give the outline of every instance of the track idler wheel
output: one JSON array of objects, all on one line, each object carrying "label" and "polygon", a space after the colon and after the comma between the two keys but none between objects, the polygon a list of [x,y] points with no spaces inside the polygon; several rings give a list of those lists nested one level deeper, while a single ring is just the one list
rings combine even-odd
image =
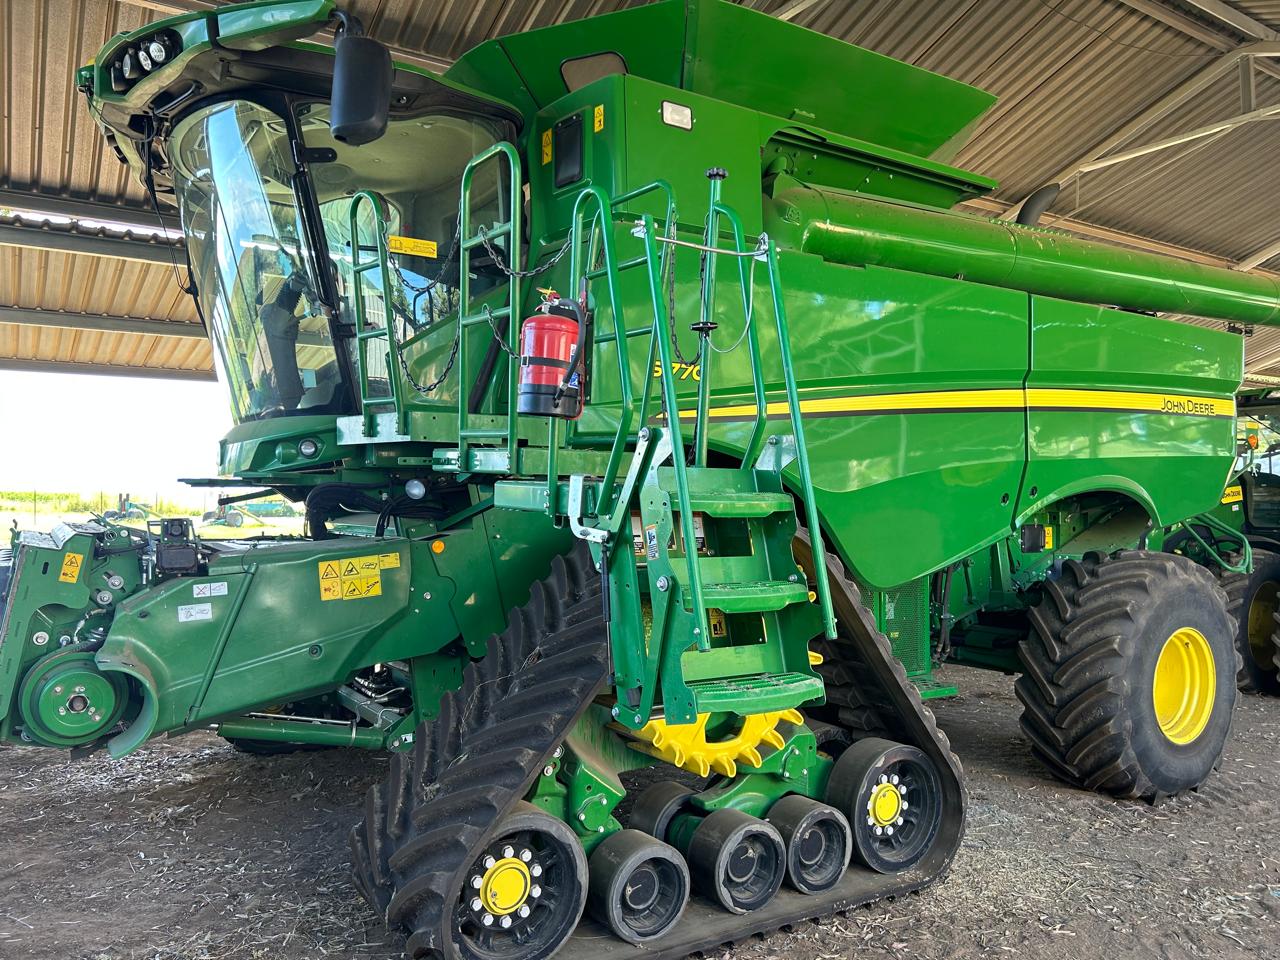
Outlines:
[{"label": "track idler wheel", "polygon": [[695,793],[690,788],[674,781],[660,781],[649,786],[635,799],[629,819],[629,827],[662,841],[667,840],[667,832],[675,816],[685,810]]},{"label": "track idler wheel", "polygon": [[743,914],[766,905],[779,890],[786,871],[786,847],[778,829],[769,823],[734,809],[721,809],[711,813],[696,827],[690,839],[687,854],[688,865],[695,889],[733,913]]},{"label": "track idler wheel", "polygon": [[836,761],[827,788],[827,801],[847,815],[853,835],[853,854],[858,862],[880,873],[895,873],[909,869],[925,856],[937,835],[942,814],[941,784],[933,763],[920,749],[879,738],[867,738],[853,744]]},{"label": "track idler wheel", "polygon": [[460,955],[468,960],[488,960],[507,957],[525,959],[550,957],[572,934],[582,914],[587,894],[587,862],[580,843],[572,829],[555,817],[521,801],[500,824],[482,854],[474,862],[463,885],[454,914],[456,919],[454,941]]},{"label": "track idler wheel", "polygon": [[842,878],[850,860],[852,834],[848,819],[833,807],[800,795],[789,795],[775,802],[769,810],[768,822],[777,828],[786,846],[786,880],[798,891],[808,894],[822,893],[834,887]]},{"label": "track idler wheel", "polygon": [[673,847],[638,830],[626,829],[614,834],[602,842],[591,855],[588,907],[590,913],[626,942],[639,945],[659,938],[680,920],[689,898],[690,878],[684,860]]}]

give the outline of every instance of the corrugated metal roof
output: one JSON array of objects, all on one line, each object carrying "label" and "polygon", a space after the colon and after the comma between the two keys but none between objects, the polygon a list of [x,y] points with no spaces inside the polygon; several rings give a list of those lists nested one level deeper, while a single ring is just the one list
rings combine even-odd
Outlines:
[{"label": "corrugated metal roof", "polygon": [[[954,161],[1001,181],[995,197],[1007,204],[1022,198],[1247,36],[1181,0],[865,0],[820,0],[798,11],[793,21],[989,90],[1001,98]],[[74,68],[89,59],[113,33],[141,26],[169,10],[210,5],[208,0],[0,0],[0,189],[31,189],[144,209],[144,196],[98,137],[73,86]],[[1235,262],[1280,239],[1280,199],[1269,183],[1280,143],[1280,122],[1257,122],[1217,138],[1088,174],[1063,192],[1050,215],[1077,219]],[[437,0],[354,0],[352,7],[375,36],[395,46],[447,61],[486,38],[636,5],[644,0]],[[92,300],[110,315],[191,319],[191,312],[162,266],[52,254],[44,267],[30,263],[31,252],[0,246],[0,305],[90,310],[63,302]],[[1214,122],[1241,112],[1234,71],[1126,144],[1136,146]],[[19,340],[28,351],[83,351],[90,340],[63,329],[44,340],[0,326],[0,357]],[[140,335],[105,334],[91,345],[103,363],[155,357]],[[1271,372],[1280,374],[1280,332],[1265,331],[1249,339],[1250,361],[1267,357]],[[1236,10],[1280,31],[1280,0],[1230,0]],[[1280,103],[1280,80],[1258,75],[1257,104]],[[745,0],[747,5],[774,15],[794,7],[793,0]],[[192,351],[190,342],[173,346],[165,362],[206,362]],[[42,283],[13,279],[31,268],[47,273]],[[1195,22],[1194,37],[1170,24]],[[76,293],[85,282],[103,292]],[[876,91],[850,91],[850,96],[875,96]],[[1280,255],[1263,265],[1280,269]]]}]

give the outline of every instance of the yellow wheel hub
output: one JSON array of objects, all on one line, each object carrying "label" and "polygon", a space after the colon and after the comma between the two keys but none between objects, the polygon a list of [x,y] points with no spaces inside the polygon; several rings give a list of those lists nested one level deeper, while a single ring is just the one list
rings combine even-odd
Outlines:
[{"label": "yellow wheel hub", "polygon": [[759,767],[762,759],[759,749],[763,743],[780,750],[786,741],[776,728],[780,722],[799,724],[803,722],[803,716],[796,709],[744,716],[735,733],[717,740],[708,740],[707,727],[711,714],[700,714],[694,724],[668,725],[665,720],[654,719],[633,734],[646,743],[645,752],[683,769],[705,776],[713,771],[729,778],[736,776],[738,763],[751,767]]},{"label": "yellow wheel hub", "polygon": [[888,827],[896,823],[902,811],[902,799],[898,787],[888,782],[881,782],[874,787],[868,802],[868,815],[874,822],[873,826]]},{"label": "yellow wheel hub", "polygon": [[489,913],[499,916],[511,914],[523,906],[533,885],[529,868],[520,858],[508,857],[496,861],[483,873],[480,891],[480,899]]},{"label": "yellow wheel hub", "polygon": [[1155,668],[1153,686],[1153,700],[1156,717],[1163,733],[1172,743],[1185,744],[1193,742],[1207,726],[1215,702],[1216,686],[1215,662],[1212,649],[1203,634],[1191,627],[1184,627],[1172,633],[1164,643]]}]

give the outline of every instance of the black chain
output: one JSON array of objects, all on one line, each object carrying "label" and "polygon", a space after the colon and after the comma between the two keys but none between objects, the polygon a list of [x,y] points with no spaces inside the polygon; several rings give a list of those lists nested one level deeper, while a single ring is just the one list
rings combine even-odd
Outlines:
[{"label": "black chain", "polygon": [[477,231],[477,235],[481,243],[492,259],[494,263],[503,274],[511,278],[531,278],[546,272],[557,264],[569,250],[572,244],[572,233],[567,237],[559,250],[548,260],[540,266],[525,271],[509,268],[502,256],[492,245],[485,229],[482,225]]},{"label": "black chain", "polygon": [[410,385],[417,392],[424,395],[434,392],[447,378],[453,367],[458,353],[460,342],[460,331],[455,337],[451,349],[449,357],[443,370],[439,376],[429,384],[425,385],[419,383],[412,374],[402,351],[396,351],[403,374]]}]

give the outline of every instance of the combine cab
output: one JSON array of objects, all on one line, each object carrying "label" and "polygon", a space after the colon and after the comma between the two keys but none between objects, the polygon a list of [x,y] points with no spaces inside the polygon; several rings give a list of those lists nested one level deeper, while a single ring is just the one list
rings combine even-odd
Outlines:
[{"label": "combine cab", "polygon": [[[148,187],[180,208],[198,298],[236,421],[209,486],[273,489],[306,510],[307,537],[204,543],[181,521],[144,535],[106,522],[19,535],[0,628],[0,738],[123,757],[158,736],[210,728],[244,746],[352,746],[392,753],[351,837],[357,887],[417,957],[682,956],[785,924],[918,888],[943,874],[960,841],[966,811],[959,767],[893,649],[1020,672],[1025,727],[1037,753],[1064,780],[1124,797],[1155,798],[1199,785],[1218,762],[1233,702],[1236,661],[1225,597],[1210,572],[1148,539],[1215,504],[1233,460],[1239,338],[1142,313],[1165,309],[1254,323],[1273,322],[1280,299],[1274,283],[948,211],[995,184],[945,163],[993,100],[983,92],[723,2],[668,2],[481,44],[441,77],[398,64],[329,0],[280,0],[178,16],[113,40],[79,79],[101,130]],[[301,41],[335,26],[334,50]]]}]

